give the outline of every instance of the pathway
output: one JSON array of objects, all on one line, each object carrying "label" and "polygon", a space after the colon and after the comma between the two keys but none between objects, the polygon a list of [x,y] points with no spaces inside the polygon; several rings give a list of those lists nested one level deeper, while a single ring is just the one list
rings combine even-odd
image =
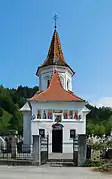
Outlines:
[{"label": "pathway", "polygon": [[72,167],[65,168],[63,167],[52,167],[52,168],[47,165],[44,165],[40,167],[30,166],[0,166],[0,179],[38,179],[36,178],[41,179],[76,179],[112,179],[112,175],[108,175],[102,174],[98,172],[93,172],[89,169],[91,168],[84,168],[78,167],[80,168]]}]

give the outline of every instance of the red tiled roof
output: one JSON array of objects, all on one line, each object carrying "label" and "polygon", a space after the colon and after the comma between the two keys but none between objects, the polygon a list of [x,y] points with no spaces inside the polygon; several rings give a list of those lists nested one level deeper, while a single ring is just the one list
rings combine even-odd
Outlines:
[{"label": "red tiled roof", "polygon": [[39,93],[37,93],[31,98],[29,99],[31,100],[46,101],[75,101],[80,102],[84,101],[84,100],[76,96],[73,92],[69,91],[67,91],[62,87],[61,82],[58,75],[58,72],[53,72],[50,84],[48,88],[46,90]]},{"label": "red tiled roof", "polygon": [[53,35],[50,46],[47,57],[43,64],[39,67],[36,74],[38,75],[38,72],[41,67],[52,65],[64,66],[69,67],[72,71],[74,75],[74,72],[71,68],[66,62],[64,58],[64,56],[62,50],[59,36],[55,28]]}]

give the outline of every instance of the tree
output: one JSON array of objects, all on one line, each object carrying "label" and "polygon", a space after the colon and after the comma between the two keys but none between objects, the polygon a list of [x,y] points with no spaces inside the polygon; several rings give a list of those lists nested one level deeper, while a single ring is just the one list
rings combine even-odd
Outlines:
[{"label": "tree", "polygon": [[14,130],[18,130],[19,133],[22,134],[23,126],[23,119],[22,115],[19,111],[20,108],[24,105],[28,98],[32,97],[38,90],[39,89],[36,85],[34,88],[27,88],[29,87],[25,86],[26,87],[20,86],[16,89],[11,89],[5,88],[2,86],[0,86],[0,123],[0,133],[1,131]]},{"label": "tree", "polygon": [[[108,135],[109,134],[112,127],[111,120],[112,122],[112,117],[111,119],[112,113],[112,109],[107,107],[104,107],[100,108],[94,107],[88,104],[87,103],[87,107],[92,111],[87,115],[87,132],[90,134],[94,131],[94,134],[97,135],[103,135],[104,133]],[[92,129],[92,132],[91,131]]]},{"label": "tree", "polygon": [[12,115],[8,113],[8,112],[3,110],[3,114],[1,118],[0,116],[0,132],[4,132],[9,130],[10,126],[10,123],[9,123],[12,116]]},{"label": "tree", "polygon": [[4,116],[3,115],[3,110],[4,109],[0,108],[0,117]]},{"label": "tree", "polygon": [[87,123],[87,134],[90,135],[95,134],[95,125],[91,123]]},{"label": "tree", "polygon": [[100,125],[96,124],[95,127],[95,134],[98,136],[102,136],[106,133],[105,126],[104,125]]}]

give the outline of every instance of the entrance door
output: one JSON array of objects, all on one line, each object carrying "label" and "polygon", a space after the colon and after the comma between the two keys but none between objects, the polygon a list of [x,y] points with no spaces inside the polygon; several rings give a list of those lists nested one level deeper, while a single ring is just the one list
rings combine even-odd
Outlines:
[{"label": "entrance door", "polygon": [[52,132],[52,152],[58,153],[62,153],[62,144],[63,136],[62,138],[63,134],[63,130],[61,129],[53,129]]}]

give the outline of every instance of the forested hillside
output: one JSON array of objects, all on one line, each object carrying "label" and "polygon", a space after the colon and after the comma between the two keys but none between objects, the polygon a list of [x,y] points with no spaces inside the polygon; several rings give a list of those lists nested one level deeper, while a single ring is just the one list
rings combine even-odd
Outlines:
[{"label": "forested hillside", "polygon": [[20,86],[16,89],[11,89],[5,88],[2,86],[0,86],[0,132],[5,132],[9,130],[18,130],[19,133],[22,133],[23,123],[23,121],[21,113],[20,114],[19,110],[25,103],[27,98],[29,98],[38,91],[38,87],[36,86],[33,88],[24,87]]},{"label": "forested hillside", "polygon": [[[19,110],[25,103],[27,99],[28,98],[29,98],[38,91],[38,87],[36,86],[33,88],[19,86],[17,89],[11,89],[5,88],[2,86],[0,86],[0,132],[5,132],[9,130],[13,130],[14,129],[19,131],[19,133],[22,133],[23,125],[23,121],[21,113],[20,114]],[[105,133],[105,134],[109,134],[112,127],[112,110],[109,108],[107,108],[103,107],[98,109],[98,108],[91,106],[88,103],[87,106],[91,111],[87,116],[87,134],[94,134],[101,135]]]},{"label": "forested hillside", "polygon": [[87,116],[87,134],[91,134],[92,136],[92,134],[100,136],[104,135],[102,134],[110,135],[110,132],[112,128],[112,109],[107,107],[98,108],[91,106],[88,104],[87,106],[91,111]]}]

